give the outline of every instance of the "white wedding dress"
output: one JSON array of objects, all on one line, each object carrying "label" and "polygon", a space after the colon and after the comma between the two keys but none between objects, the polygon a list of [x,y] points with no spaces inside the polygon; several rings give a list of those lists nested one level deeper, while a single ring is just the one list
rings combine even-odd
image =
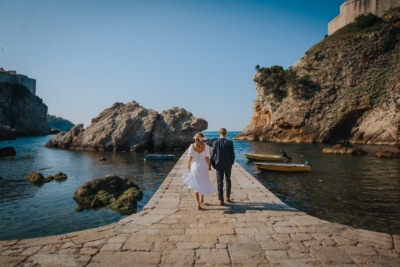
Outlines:
[{"label": "white wedding dress", "polygon": [[213,194],[216,190],[210,181],[208,167],[206,160],[205,162],[205,157],[210,157],[210,149],[208,145],[205,145],[205,149],[203,152],[199,153],[195,151],[192,143],[189,148],[188,155],[194,158],[193,159],[191,165],[190,172],[183,174],[183,179],[184,183],[188,185],[189,189],[192,189],[196,191],[201,195]]}]

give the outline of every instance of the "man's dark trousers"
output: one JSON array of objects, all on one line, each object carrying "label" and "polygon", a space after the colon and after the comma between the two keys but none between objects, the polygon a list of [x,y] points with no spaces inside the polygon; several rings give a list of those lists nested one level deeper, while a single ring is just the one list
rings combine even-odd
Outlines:
[{"label": "man's dark trousers", "polygon": [[216,140],[213,144],[213,150],[210,159],[213,165],[216,170],[217,177],[218,191],[218,197],[221,202],[224,202],[223,195],[223,191],[224,175],[226,180],[226,190],[227,198],[230,198],[231,190],[231,179],[230,181],[231,174],[231,170],[235,160],[235,156],[234,149],[232,141],[228,140],[222,136],[220,139]]},{"label": "man's dark trousers", "polygon": [[225,174],[226,184],[226,190],[227,198],[230,198],[231,188],[231,178],[230,180],[231,172],[231,168],[227,168],[229,169],[216,169],[217,179],[218,196],[219,200],[223,202],[224,201],[223,196],[223,192],[224,176]]}]

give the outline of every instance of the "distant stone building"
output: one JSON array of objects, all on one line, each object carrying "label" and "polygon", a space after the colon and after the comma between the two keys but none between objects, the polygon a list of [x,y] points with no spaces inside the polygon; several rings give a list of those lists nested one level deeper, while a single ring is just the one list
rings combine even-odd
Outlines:
[{"label": "distant stone building", "polygon": [[7,71],[2,68],[0,68],[0,82],[7,83],[18,84],[26,86],[33,95],[36,95],[36,80],[34,79],[28,78],[28,76],[19,74],[18,75],[16,71]]},{"label": "distant stone building", "polygon": [[328,35],[332,34],[339,29],[354,21],[354,19],[360,15],[366,15],[370,13],[374,14],[378,16],[382,16],[391,8],[395,7],[400,6],[400,0],[348,0],[340,6],[340,15],[331,21],[328,25]]}]

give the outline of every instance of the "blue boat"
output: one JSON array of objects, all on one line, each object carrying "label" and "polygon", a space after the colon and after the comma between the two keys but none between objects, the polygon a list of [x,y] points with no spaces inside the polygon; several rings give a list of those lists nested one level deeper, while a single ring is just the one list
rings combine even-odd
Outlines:
[{"label": "blue boat", "polygon": [[171,154],[166,155],[158,154],[148,154],[143,157],[147,160],[172,160],[174,157],[174,155],[169,155]]},{"label": "blue boat", "polygon": [[144,160],[172,160],[174,157],[174,155],[170,154],[149,154],[147,150],[145,150],[143,154],[138,157],[143,156],[144,156]]}]

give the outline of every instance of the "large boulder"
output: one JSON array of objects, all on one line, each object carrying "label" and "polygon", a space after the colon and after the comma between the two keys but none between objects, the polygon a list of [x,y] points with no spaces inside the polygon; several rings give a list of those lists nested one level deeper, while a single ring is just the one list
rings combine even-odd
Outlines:
[{"label": "large boulder", "polygon": [[109,175],[95,179],[84,184],[75,191],[73,198],[80,206],[89,209],[96,209],[102,207],[107,206],[122,214],[131,214],[136,212],[137,200],[141,200],[143,194],[139,187],[130,180],[122,176]]},{"label": "large boulder", "polygon": [[16,151],[14,147],[10,146],[8,147],[6,147],[0,148],[0,157],[5,157],[14,156],[16,155]]},{"label": "large boulder", "polygon": [[125,104],[116,103],[110,108],[103,111],[96,118],[92,119],[92,124],[85,130],[82,123],[75,126],[67,133],[62,132],[54,136],[46,143],[45,147],[53,147],[66,149],[104,151],[132,151],[148,149],[158,150],[163,149],[172,149],[179,148],[186,149],[192,141],[194,134],[207,128],[207,121],[200,118],[196,118],[189,112],[182,108],[175,107],[160,114],[153,110],[144,108],[134,101]]},{"label": "large boulder", "polygon": [[79,124],[74,127],[67,133],[60,133],[53,137],[45,146],[79,150],[112,151],[128,151],[141,150],[148,147],[151,141],[151,136],[158,113],[153,110],[144,108],[134,101],[125,104],[121,103],[116,103],[110,108],[104,110],[96,118],[92,119],[92,124],[86,129],[83,128],[83,124]]},{"label": "large boulder", "polygon": [[363,149],[353,148],[343,147],[342,145],[338,144],[335,145],[330,147],[328,147],[324,148],[322,152],[325,153],[338,154],[342,154],[361,155],[365,155],[368,153],[362,150]]},{"label": "large boulder", "polygon": [[178,148],[185,149],[193,142],[193,137],[196,133],[207,129],[208,125],[207,121],[201,118],[194,117],[192,113],[187,111],[182,108],[174,107],[170,109],[162,112],[159,116],[156,122],[154,129],[152,141],[153,141],[153,150],[160,150],[162,149],[169,150]]},{"label": "large boulder", "polygon": [[59,172],[53,175],[49,175],[45,178],[41,173],[36,172],[32,172],[26,177],[26,181],[27,180],[34,185],[40,186],[44,184],[45,183],[50,182],[53,180],[55,180],[59,182],[66,180],[68,178],[67,175],[61,172]]},{"label": "large boulder", "polygon": [[39,186],[45,183],[46,182],[46,178],[40,173],[36,172],[31,172],[26,178],[29,182],[35,185]]}]

